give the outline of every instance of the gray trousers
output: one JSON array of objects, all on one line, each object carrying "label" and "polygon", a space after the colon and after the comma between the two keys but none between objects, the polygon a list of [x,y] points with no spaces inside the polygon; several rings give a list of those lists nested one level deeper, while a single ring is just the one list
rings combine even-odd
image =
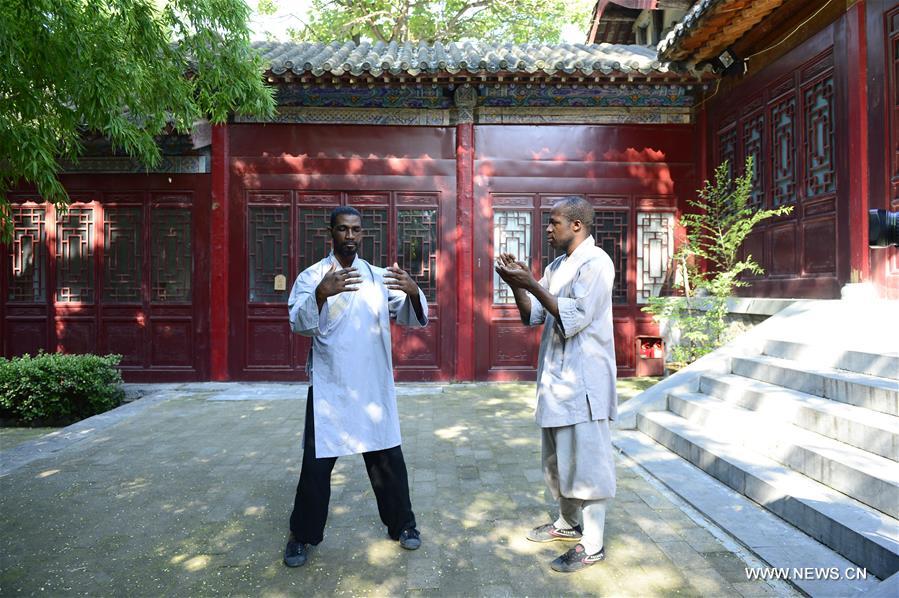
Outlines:
[{"label": "gray trousers", "polygon": [[542,456],[544,475],[548,487],[559,504],[560,516],[556,523],[556,527],[572,527],[580,524],[583,529],[582,543],[589,554],[597,552],[603,547],[605,514],[609,500],[614,497],[616,488],[614,456],[608,419],[578,423],[571,426],[542,429]]}]

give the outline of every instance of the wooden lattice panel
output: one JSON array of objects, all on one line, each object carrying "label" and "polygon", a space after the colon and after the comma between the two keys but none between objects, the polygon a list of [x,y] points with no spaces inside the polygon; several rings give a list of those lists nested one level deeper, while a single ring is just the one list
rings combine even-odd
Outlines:
[{"label": "wooden lattice panel", "polygon": [[94,295],[94,212],[92,207],[73,207],[57,218],[56,235],[57,280],[56,289],[58,302],[73,303],[92,303]]},{"label": "wooden lattice panel", "polygon": [[[529,263],[531,258],[532,221],[532,214],[530,210],[508,210],[503,209],[494,211],[494,255],[497,256],[502,253],[511,253],[517,260]],[[514,304],[514,298],[511,288],[494,273],[493,300],[494,304]]]},{"label": "wooden lattice panel", "polygon": [[765,114],[761,111],[744,120],[742,128],[743,140],[742,138],[744,159],[751,156],[753,160],[752,186],[749,205],[757,209],[763,207],[765,194],[764,183],[764,162],[763,143],[765,128]]},{"label": "wooden lattice panel", "polygon": [[162,208],[153,209],[151,216],[151,260],[150,301],[158,303],[190,303],[192,295],[192,220],[190,208]]},{"label": "wooden lattice panel", "polygon": [[384,267],[389,265],[389,210],[385,207],[366,207],[360,209],[364,234],[359,250],[361,256],[371,263]]},{"label": "wooden lattice panel", "polygon": [[833,98],[834,84],[832,76],[827,76],[804,91],[804,115],[805,125],[804,146],[805,186],[806,198],[834,192],[836,187],[834,160],[834,109]]},{"label": "wooden lattice panel", "polygon": [[143,260],[144,254],[143,231],[143,209],[139,206],[128,206],[124,207],[108,207],[104,209],[104,258],[102,299],[106,303],[141,303],[141,286],[144,271]]},{"label": "wooden lattice panel", "polygon": [[437,209],[398,209],[397,214],[397,264],[412,276],[424,293],[428,301],[434,304],[437,300],[437,267],[438,231]]},{"label": "wooden lattice panel", "polygon": [[669,276],[668,270],[674,250],[674,214],[669,212],[638,212],[637,217],[636,244],[636,287],[638,303],[646,303],[649,297],[658,295]]},{"label": "wooden lattice panel", "polygon": [[796,175],[795,171],[796,153],[794,116],[795,112],[795,100],[792,95],[775,103],[771,109],[771,140],[772,150],[771,154],[772,170],[772,205],[777,206],[795,202]]},{"label": "wooden lattice panel", "polygon": [[[290,206],[250,206],[248,217],[248,301],[255,303],[286,303],[290,289],[288,283],[290,252]],[[276,289],[275,283],[277,276],[284,276],[284,289]]]},{"label": "wooden lattice panel", "polygon": [[10,275],[7,298],[11,302],[22,302],[33,303],[46,301],[47,282],[46,251],[46,209],[42,206],[12,206],[14,232],[10,252],[11,261],[9,271]]}]

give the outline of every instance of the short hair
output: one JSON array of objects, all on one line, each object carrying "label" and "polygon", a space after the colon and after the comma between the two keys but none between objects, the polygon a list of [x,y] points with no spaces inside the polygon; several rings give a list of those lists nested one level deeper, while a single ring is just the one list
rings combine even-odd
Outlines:
[{"label": "short hair", "polygon": [[341,215],[353,215],[358,217],[362,219],[361,213],[356,209],[350,206],[338,206],[331,211],[330,216],[330,227],[333,228],[336,223],[337,217]]},{"label": "short hair", "polygon": [[573,195],[563,197],[554,203],[553,207],[559,209],[569,221],[580,220],[588,232],[592,229],[594,218],[594,208],[587,200],[582,197]]}]

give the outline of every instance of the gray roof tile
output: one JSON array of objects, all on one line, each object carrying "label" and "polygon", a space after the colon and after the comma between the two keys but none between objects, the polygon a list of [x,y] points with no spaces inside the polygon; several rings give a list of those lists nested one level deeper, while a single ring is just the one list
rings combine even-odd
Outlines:
[{"label": "gray roof tile", "polygon": [[337,76],[347,74],[380,76],[387,73],[394,75],[485,74],[503,73],[529,75],[541,73],[548,75],[662,75],[684,71],[680,64],[659,60],[655,49],[638,45],[596,44],[490,44],[479,42],[426,43],[416,42],[386,44],[382,42],[356,44],[350,41],[328,43],[254,42],[253,46],[262,54],[268,70],[277,76],[290,72],[294,75]]}]

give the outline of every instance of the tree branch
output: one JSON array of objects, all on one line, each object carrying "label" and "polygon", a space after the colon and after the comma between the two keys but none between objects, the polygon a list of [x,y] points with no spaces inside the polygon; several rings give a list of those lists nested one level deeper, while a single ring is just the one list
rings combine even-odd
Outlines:
[{"label": "tree branch", "polygon": [[471,17],[479,13],[490,5],[491,0],[477,0],[465,5],[457,11],[455,15],[448,20],[445,29],[445,33],[448,33],[454,30],[462,20],[465,13],[472,9],[479,9],[466,20],[471,20]]},{"label": "tree branch", "polygon": [[391,40],[403,41],[407,41],[407,35],[405,35],[404,30],[408,21],[410,6],[410,0],[404,0],[403,7],[401,14],[396,19],[392,32]]}]

